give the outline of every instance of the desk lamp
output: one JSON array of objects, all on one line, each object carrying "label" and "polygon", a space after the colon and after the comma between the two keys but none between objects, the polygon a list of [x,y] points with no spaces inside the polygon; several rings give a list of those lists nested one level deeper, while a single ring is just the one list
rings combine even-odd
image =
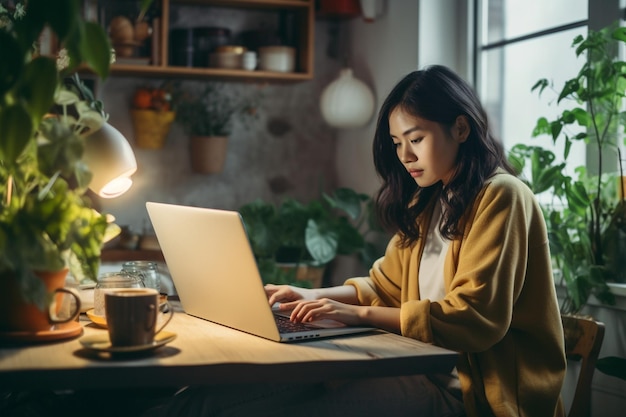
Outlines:
[{"label": "desk lamp", "polygon": [[101,128],[90,135],[86,139],[85,160],[93,176],[92,180],[89,186],[97,195],[103,198],[115,198],[126,192],[132,185],[131,175],[136,172],[137,166],[133,150],[124,136],[115,128],[108,123],[104,123]]}]

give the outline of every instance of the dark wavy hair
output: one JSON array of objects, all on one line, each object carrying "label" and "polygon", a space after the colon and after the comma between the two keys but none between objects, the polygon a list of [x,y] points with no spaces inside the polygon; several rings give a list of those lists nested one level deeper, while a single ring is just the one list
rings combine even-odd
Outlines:
[{"label": "dark wavy hair", "polygon": [[[512,174],[516,174],[506,159],[502,145],[490,133],[487,116],[476,93],[462,78],[446,67],[439,65],[433,65],[407,75],[393,88],[383,104],[379,113],[373,146],[373,156],[376,170],[383,183],[376,197],[377,214],[381,223],[389,232],[401,234],[400,245],[409,246],[419,240],[420,232],[416,219],[435,198],[440,200],[445,214],[439,226],[442,236],[451,239],[462,236],[465,213],[489,177],[500,167]],[[390,133],[389,120],[390,113],[398,107],[409,114],[438,123],[449,132],[458,116],[466,116],[471,130],[466,141],[460,144],[455,171],[449,183],[444,188],[441,182],[429,187],[419,187],[398,158]]]}]

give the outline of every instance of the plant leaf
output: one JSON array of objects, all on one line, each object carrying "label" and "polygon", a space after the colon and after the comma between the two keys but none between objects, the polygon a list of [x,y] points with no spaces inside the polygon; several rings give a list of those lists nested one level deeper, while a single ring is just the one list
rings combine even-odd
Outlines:
[{"label": "plant leaf", "polygon": [[12,88],[19,76],[22,70],[24,59],[19,45],[14,38],[4,31],[0,30],[0,57],[2,57],[3,64],[0,67],[0,98]]},{"label": "plant leaf", "polygon": [[49,58],[40,56],[34,59],[25,66],[16,92],[23,100],[32,119],[35,123],[34,128],[38,128],[38,122],[42,119],[45,114],[49,112],[54,102],[54,96],[58,80],[56,66],[53,60]]},{"label": "plant leaf", "polygon": [[335,232],[323,231],[315,220],[309,218],[305,233],[307,250],[315,261],[321,264],[325,264],[334,259],[337,253],[338,245],[338,237]]},{"label": "plant leaf", "polygon": [[550,132],[550,125],[548,121],[545,117],[540,117],[537,122],[535,127],[532,132],[532,137],[536,137],[542,134],[549,134]]},{"label": "plant leaf", "polygon": [[539,88],[539,93],[537,94],[541,95],[541,94],[548,85],[549,87],[549,82],[548,80],[544,78],[545,79],[541,79],[536,82],[531,89],[531,92],[537,90],[535,89]]},{"label": "plant leaf", "polygon": [[626,358],[613,356],[609,356],[607,357],[603,357],[597,360],[596,364],[596,368],[601,372],[607,375],[619,378],[626,381]]},{"label": "plant leaf", "polygon": [[97,73],[100,78],[105,79],[109,76],[111,57],[111,44],[109,38],[103,29],[98,23],[92,22],[82,22],[83,37],[81,35],[80,51],[84,62]]},{"label": "plant leaf", "polygon": [[4,108],[0,112],[0,132],[2,132],[2,139],[0,142],[0,160],[10,168],[16,165],[17,159],[24,150],[32,138],[34,131],[32,121],[28,111],[21,105],[18,104]]},{"label": "plant leaf", "polygon": [[571,79],[567,81],[566,82],[561,92],[558,97],[557,102],[558,103],[559,103],[566,97],[575,93],[579,90],[580,84],[578,80],[579,79]]}]

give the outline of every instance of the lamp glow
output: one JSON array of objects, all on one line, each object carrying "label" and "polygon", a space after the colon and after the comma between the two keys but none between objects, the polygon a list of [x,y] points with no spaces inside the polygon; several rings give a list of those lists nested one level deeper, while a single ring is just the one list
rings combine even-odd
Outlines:
[{"label": "lamp glow", "polygon": [[111,181],[107,184],[100,190],[99,195],[104,198],[113,198],[123,194],[131,188],[132,184],[132,179],[128,177],[121,177]]},{"label": "lamp glow", "polygon": [[104,198],[113,198],[121,195],[127,191],[132,185],[131,175],[136,172],[137,166],[133,150],[124,136],[115,128],[106,122],[99,130],[87,137],[86,141],[85,160],[93,176],[90,187],[95,193]]}]

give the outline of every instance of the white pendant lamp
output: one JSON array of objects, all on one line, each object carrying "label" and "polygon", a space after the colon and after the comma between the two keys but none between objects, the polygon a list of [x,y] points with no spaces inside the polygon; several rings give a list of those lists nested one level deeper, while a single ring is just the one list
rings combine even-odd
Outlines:
[{"label": "white pendant lamp", "polygon": [[329,84],[322,93],[320,103],[320,107],[323,118],[331,126],[344,129],[364,126],[371,119],[374,109],[374,95],[367,85],[353,76],[352,68],[345,68],[340,71],[339,77]]},{"label": "white pendant lamp", "polygon": [[116,128],[105,122],[101,128],[86,138],[85,160],[93,176],[92,180],[89,186],[95,193],[104,198],[113,198],[121,195],[127,191],[132,185],[131,175],[137,170],[136,160],[132,148],[124,136]]}]

